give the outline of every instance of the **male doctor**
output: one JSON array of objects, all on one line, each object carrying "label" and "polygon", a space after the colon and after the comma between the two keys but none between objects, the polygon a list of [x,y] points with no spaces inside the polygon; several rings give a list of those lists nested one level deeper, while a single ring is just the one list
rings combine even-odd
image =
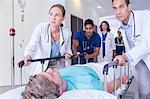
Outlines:
[{"label": "male doctor", "polygon": [[114,13],[116,17],[120,22],[121,20],[121,24],[120,28],[122,29],[122,35],[124,40],[126,51],[125,55],[120,55],[116,56],[114,60],[119,60],[119,65],[123,66],[124,65],[126,61],[128,61],[130,65],[132,74],[135,76],[138,85],[139,93],[139,98],[142,99],[150,99],[150,58],[150,17],[150,12],[148,11],[144,11],[132,12],[130,2],[129,0],[112,0],[112,5]]}]

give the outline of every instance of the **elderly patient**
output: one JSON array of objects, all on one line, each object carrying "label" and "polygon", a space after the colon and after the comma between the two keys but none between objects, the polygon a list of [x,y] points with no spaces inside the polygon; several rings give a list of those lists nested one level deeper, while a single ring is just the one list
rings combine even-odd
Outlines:
[{"label": "elderly patient", "polygon": [[[30,76],[29,81],[22,95],[24,99],[30,99],[34,97],[35,98],[40,98],[40,99],[45,97],[49,99],[55,99],[55,98],[60,96],[63,92],[72,90],[81,89],[89,89],[100,90],[104,90],[104,86],[103,82],[95,71],[96,70],[94,70],[86,64],[86,65],[77,66],[75,65],[71,66],[61,69],[58,71],[55,69],[48,68],[47,71],[33,76]],[[106,90],[110,93],[113,92],[113,81],[107,83],[108,89]],[[120,77],[118,77],[117,80],[117,88],[119,87],[120,83]],[[127,79],[127,77],[125,76],[123,76],[123,83],[125,83]]]}]

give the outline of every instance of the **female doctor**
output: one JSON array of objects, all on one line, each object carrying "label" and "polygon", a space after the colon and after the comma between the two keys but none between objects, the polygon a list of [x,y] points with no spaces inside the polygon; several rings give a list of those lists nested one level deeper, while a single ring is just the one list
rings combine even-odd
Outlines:
[{"label": "female doctor", "polygon": [[102,45],[98,61],[101,62],[102,61],[106,61],[111,62],[115,54],[116,47],[115,42],[114,36],[113,35],[110,31],[110,27],[108,22],[107,21],[103,21],[104,22],[101,22],[99,29],[100,27],[100,33],[101,31],[100,35],[102,39],[101,38]]},{"label": "female doctor", "polygon": [[[71,31],[70,31],[66,29],[61,26],[63,19],[64,21],[65,14],[65,10],[63,6],[59,4],[56,4],[51,7],[49,11],[49,23],[41,23],[37,26],[36,27],[28,44],[25,49],[24,56],[25,56],[24,63],[25,61],[25,65],[29,65],[31,63],[27,60],[31,59],[36,58],[45,58],[54,57],[65,56],[66,60],[72,54],[71,47]],[[34,66],[31,71],[33,73],[31,74],[36,74],[42,71],[41,66],[36,66],[42,64],[39,62],[36,63],[33,63]],[[45,61],[44,67],[44,71],[46,69],[48,65],[48,61]],[[66,64],[62,65],[65,66],[65,65]],[[60,62],[63,63],[65,62]],[[51,63],[50,61],[49,63]]]},{"label": "female doctor", "polygon": [[139,98],[142,99],[150,99],[150,59],[150,33],[149,29],[150,23],[150,12],[148,11],[131,11],[131,9],[130,0],[112,0],[112,4],[115,16],[121,22],[121,26],[120,27],[122,30],[122,34],[125,46],[126,51],[125,55],[120,55],[115,57],[115,61],[117,58],[119,61],[119,65],[124,65],[126,61],[128,61],[130,65],[132,74],[135,76],[138,85],[139,93]]}]

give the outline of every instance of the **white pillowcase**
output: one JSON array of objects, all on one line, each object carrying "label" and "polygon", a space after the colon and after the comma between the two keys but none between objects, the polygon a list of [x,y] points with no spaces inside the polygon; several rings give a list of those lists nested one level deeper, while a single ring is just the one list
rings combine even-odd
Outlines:
[{"label": "white pillowcase", "polygon": [[117,97],[111,94],[104,91],[96,90],[91,90],[85,89],[87,90],[73,90],[65,92],[57,99],[117,99]]}]

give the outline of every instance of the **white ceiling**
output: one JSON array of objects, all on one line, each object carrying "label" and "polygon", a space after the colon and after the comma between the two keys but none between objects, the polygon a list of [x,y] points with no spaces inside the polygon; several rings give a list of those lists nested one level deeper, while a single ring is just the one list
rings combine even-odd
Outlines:
[{"label": "white ceiling", "polygon": [[[112,8],[112,0],[86,0],[90,5],[96,9],[98,14],[99,14],[99,17],[108,16],[113,14],[112,11],[113,13]],[[150,10],[150,0],[130,0],[132,7],[133,10],[146,10],[144,9]],[[99,6],[99,5],[103,7],[101,8],[98,9],[97,6]]]}]

